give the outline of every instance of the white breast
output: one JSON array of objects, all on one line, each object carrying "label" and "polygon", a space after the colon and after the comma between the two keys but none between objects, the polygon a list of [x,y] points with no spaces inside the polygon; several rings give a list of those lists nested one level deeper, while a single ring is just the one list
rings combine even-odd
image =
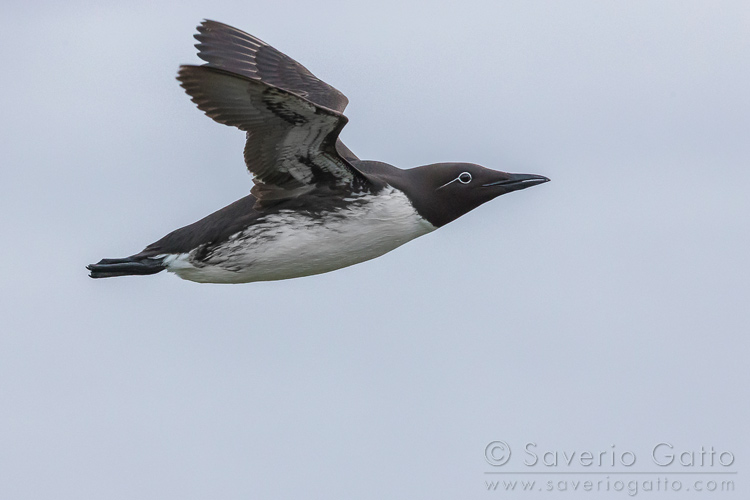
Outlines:
[{"label": "white breast", "polygon": [[196,251],[167,257],[164,262],[168,270],[177,274],[184,279],[200,282],[237,283],[286,279],[323,273],[372,259],[384,254],[413,239],[436,229],[416,212],[404,193],[389,186],[376,195],[366,194],[352,197],[348,206],[320,217],[289,209],[263,218],[243,231],[234,235],[213,250],[207,258],[201,261],[194,259]]}]

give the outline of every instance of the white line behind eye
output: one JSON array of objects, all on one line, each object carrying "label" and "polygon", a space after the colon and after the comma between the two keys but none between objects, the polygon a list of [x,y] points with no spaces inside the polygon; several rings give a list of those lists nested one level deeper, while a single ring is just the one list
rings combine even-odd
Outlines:
[{"label": "white line behind eye", "polygon": [[438,190],[458,180],[458,178],[456,178],[442,185],[435,190]]}]

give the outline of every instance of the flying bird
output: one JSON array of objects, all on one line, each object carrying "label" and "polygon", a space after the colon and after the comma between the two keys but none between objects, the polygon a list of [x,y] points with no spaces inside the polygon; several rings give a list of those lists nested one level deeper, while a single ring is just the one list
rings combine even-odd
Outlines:
[{"label": "flying bird", "polygon": [[208,283],[240,283],[286,279],[324,273],[373,259],[450,222],[498,196],[549,181],[545,176],[500,172],[470,163],[439,163],[403,170],[386,163],[359,159],[338,138],[348,119],[342,114],[349,101],[343,94],[314,75],[302,65],[252,35],[222,23],[206,20],[198,28],[198,55],[206,64],[180,66],[177,79],[199,109],[216,121],[247,132],[244,159],[255,183],[249,195],[194,223],[174,231],[129,258],[104,259],[87,267],[92,278],[154,274],[167,269],[185,280]]}]

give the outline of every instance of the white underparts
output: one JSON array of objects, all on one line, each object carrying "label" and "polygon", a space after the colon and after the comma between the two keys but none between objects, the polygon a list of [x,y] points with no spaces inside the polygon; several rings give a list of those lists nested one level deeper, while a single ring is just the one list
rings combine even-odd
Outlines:
[{"label": "white underparts", "polygon": [[382,255],[413,239],[436,229],[416,212],[404,193],[391,186],[376,194],[353,194],[346,207],[322,214],[311,214],[299,211],[285,210],[264,217],[244,230],[231,236],[227,241],[210,248],[207,254],[200,247],[188,253],[169,255],[164,260],[167,269],[185,279],[199,282],[238,283],[286,279],[323,273],[369,260]]}]

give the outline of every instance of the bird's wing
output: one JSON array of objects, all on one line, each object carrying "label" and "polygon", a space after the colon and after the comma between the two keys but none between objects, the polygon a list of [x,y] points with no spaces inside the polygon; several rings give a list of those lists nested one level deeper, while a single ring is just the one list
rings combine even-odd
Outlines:
[{"label": "bird's wing", "polygon": [[[306,68],[296,61],[257,38],[249,34],[228,25],[210,20],[206,20],[198,26],[198,32],[195,36],[199,43],[195,45],[199,51],[198,56],[205,61],[207,66],[224,69],[233,73],[257,80],[288,91],[326,108],[342,113],[348,104],[348,100],[344,94],[316,77]],[[337,148],[340,155],[349,161],[360,159],[338,139]]]},{"label": "bird's wing", "polygon": [[186,66],[180,68],[178,80],[200,109],[217,122],[237,127],[247,133],[248,138],[245,149],[245,156],[249,170],[254,174],[255,185],[252,192],[258,200],[259,208],[318,189],[328,189],[348,191],[367,190],[371,187],[368,178],[338,154],[336,144],[339,133],[348,120],[339,112],[317,104],[288,90],[276,87],[254,78],[210,66]]},{"label": "bird's wing", "polygon": [[199,42],[196,46],[199,50],[198,56],[206,62],[208,66],[221,69],[283,89],[302,97],[315,104],[342,113],[348,104],[348,99],[339,91],[316,77],[302,65],[254,36],[222,23],[206,20],[198,26],[198,33],[194,36]]},{"label": "bird's wing", "polygon": [[360,159],[339,139],[337,139],[336,144],[336,149],[339,155],[346,160],[351,163],[351,162],[360,161]]}]

